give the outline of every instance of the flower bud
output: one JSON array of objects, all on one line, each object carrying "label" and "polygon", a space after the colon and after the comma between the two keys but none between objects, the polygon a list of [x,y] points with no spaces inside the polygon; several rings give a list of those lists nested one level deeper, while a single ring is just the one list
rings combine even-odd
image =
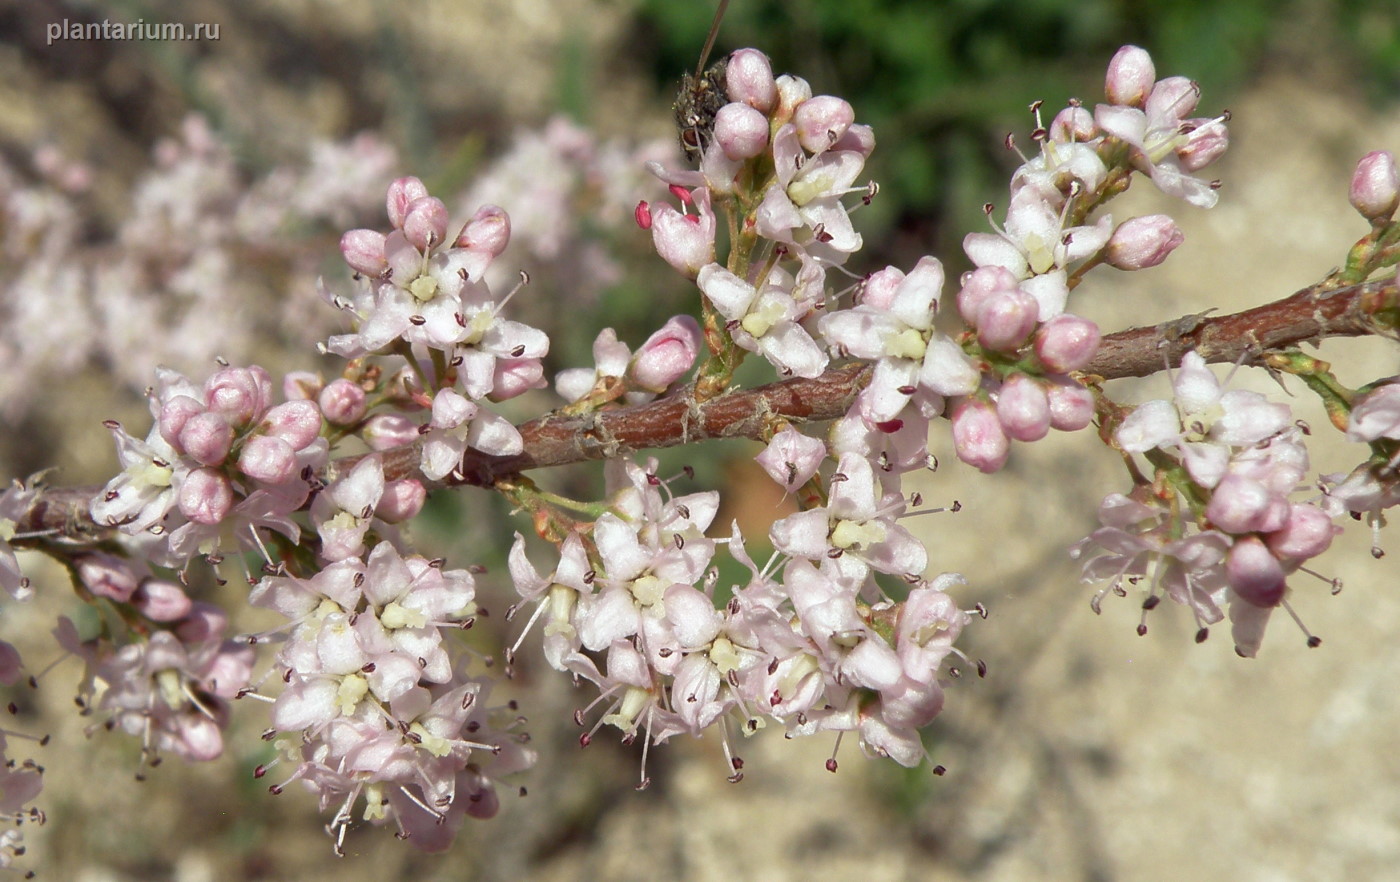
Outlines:
[{"label": "flower bud", "polygon": [[1158,81],[1153,87],[1147,98],[1144,107],[1149,118],[1161,120],[1171,119],[1184,120],[1196,107],[1199,101],[1200,93],[1199,86],[1187,77],[1175,76]]},{"label": "flower bud", "polygon": [[1217,484],[1205,509],[1206,516],[1218,528],[1228,533],[1238,534],[1258,532],[1268,532],[1282,528],[1286,522],[1289,511],[1287,502],[1257,481],[1235,474],[1226,474]]},{"label": "flower bud", "polygon": [[1041,326],[1036,332],[1034,346],[1037,357],[1047,370],[1056,373],[1065,373],[1081,369],[1088,364],[1096,352],[1101,341],[1101,334],[1097,324],[1090,320],[1067,313],[1062,313]]},{"label": "flower bud", "polygon": [[397,179],[389,185],[386,204],[389,219],[394,229],[401,229],[407,216],[410,204],[417,199],[429,196],[426,187],[420,179],[410,176]]},{"label": "flower bud", "polygon": [[1330,546],[1332,539],[1342,531],[1321,508],[1307,503],[1290,503],[1287,520],[1282,528],[1267,535],[1265,540],[1274,555],[1296,562],[1306,560],[1321,554]]},{"label": "flower bud", "polygon": [[633,357],[630,366],[630,377],[640,388],[659,393],[684,376],[693,366],[702,342],[702,331],[695,319],[688,315],[680,315],[672,318],[659,330],[650,336]]},{"label": "flower bud", "polygon": [[1374,151],[1365,155],[1358,163],[1351,181],[1349,196],[1352,206],[1366,219],[1374,221],[1388,220],[1400,205],[1400,180],[1394,155],[1389,151]]},{"label": "flower bud", "polygon": [[178,451],[184,451],[179,437],[188,421],[195,416],[207,412],[204,404],[186,395],[177,394],[162,402],[158,421],[161,437]]},{"label": "flower bud", "polygon": [[233,488],[227,477],[214,469],[201,468],[189,472],[179,488],[177,502],[180,512],[191,521],[203,525],[213,525],[222,522],[234,505]]},{"label": "flower bud", "polygon": [[796,107],[812,97],[810,84],[803,78],[787,74],[778,77],[776,81],[779,102],[778,106],[772,115],[776,124],[781,125],[791,120]]},{"label": "flower bud", "polygon": [[282,396],[288,400],[309,400],[317,396],[324,385],[324,381],[319,374],[308,371],[293,371],[284,375],[282,385]]},{"label": "flower bud", "polygon": [[495,364],[492,389],[487,398],[494,402],[504,401],[517,396],[527,391],[547,386],[540,358],[498,358]]},{"label": "flower bud", "polygon": [[863,158],[868,158],[874,150],[875,140],[873,128],[868,125],[856,123],[849,126],[844,134],[831,145],[831,150],[844,151],[850,151],[860,154]]},{"label": "flower bud", "polygon": [[757,49],[745,48],[732,52],[725,69],[726,92],[731,101],[744,103],[764,114],[769,114],[777,104],[778,90],[770,62],[766,55]]},{"label": "flower bud", "polygon": [[686,215],[665,202],[653,206],[652,231],[654,245],[659,255],[680,272],[693,280],[702,266],[714,262],[715,226],[714,215],[708,209],[699,215]]},{"label": "flower bud", "polygon": [[1267,608],[1276,607],[1283,599],[1286,587],[1285,575],[1281,565],[1261,539],[1255,536],[1247,536],[1236,541],[1229,551],[1226,562],[1226,579],[1231,589],[1243,600],[1257,607]]},{"label": "flower bud", "polygon": [[992,295],[1016,290],[1018,283],[1017,277],[1007,269],[998,265],[987,265],[966,273],[962,278],[962,286],[957,296],[957,305],[960,314],[967,324],[974,327],[978,326],[978,312],[982,306]]},{"label": "flower bud", "polygon": [[371,449],[378,451],[388,450],[414,442],[419,438],[418,424],[404,416],[397,414],[379,414],[369,418],[360,432],[362,438]]},{"label": "flower bud", "polygon": [[185,617],[191,611],[193,604],[189,597],[177,583],[156,579],[147,579],[138,588],[131,598],[133,603],[143,616],[153,621],[162,622],[175,622]]},{"label": "flower bud", "polygon": [[262,367],[253,366],[249,368],[223,368],[211,376],[206,382],[204,391],[208,409],[221,415],[235,428],[247,426],[267,409],[272,395],[271,378]]},{"label": "flower bud", "polygon": [[138,588],[138,579],[127,560],[104,553],[94,553],[81,556],[77,562],[77,574],[80,581],[91,593],[120,602],[127,602]]},{"label": "flower bud", "polygon": [[727,158],[734,160],[746,160],[762,154],[768,145],[769,121],[762,113],[746,104],[736,102],[725,105],[717,112],[714,122],[714,137]]},{"label": "flower bud", "polygon": [[210,603],[200,602],[193,605],[191,610],[176,627],[175,631],[181,642],[188,644],[204,643],[214,639],[221,638],[228,626],[228,616],[222,609]]},{"label": "flower bud", "polygon": [[858,303],[867,306],[882,310],[889,310],[894,302],[896,293],[905,276],[904,272],[893,266],[887,266],[866,278],[861,286]]},{"label": "flower bud", "polygon": [[768,445],[755,459],[765,472],[788,491],[794,490],[806,483],[818,470],[827,455],[827,446],[822,440],[801,433],[789,426],[774,435]]},{"label": "flower bud", "polygon": [[504,251],[508,244],[511,233],[511,225],[509,217],[505,210],[496,205],[486,204],[478,209],[456,240],[455,246],[497,257]]},{"label": "flower bud", "polygon": [[322,427],[322,414],[318,404],[305,400],[294,400],[271,407],[259,425],[259,431],[265,434],[283,439],[296,451],[301,451],[313,443],[320,435]]},{"label": "flower bud", "polygon": [[1097,136],[1099,132],[1092,112],[1082,106],[1068,106],[1059,111],[1052,121],[1049,132],[1051,140],[1057,142],[1074,142],[1085,143]]},{"label": "flower bud", "polygon": [[813,154],[824,152],[843,136],[854,121],[854,109],[847,100],[835,96],[821,95],[809,99],[796,106],[792,121],[796,125],[799,142],[804,149]]},{"label": "flower bud", "polygon": [[1156,81],[1155,67],[1149,53],[1140,47],[1127,44],[1117,51],[1108,66],[1105,89],[1110,104],[1142,108]]},{"label": "flower bud", "polygon": [[215,466],[221,464],[229,453],[232,444],[234,432],[224,418],[213,412],[205,411],[190,418],[184,425],[179,436],[179,444],[175,446],[204,466]]},{"label": "flower bud", "polygon": [[410,519],[420,512],[425,502],[427,493],[422,483],[412,478],[388,482],[384,486],[383,492],[375,508],[375,515],[387,523],[400,523]]},{"label": "flower bud", "polygon": [[339,247],[346,262],[355,272],[374,278],[380,276],[387,268],[387,261],[385,255],[385,235],[377,231],[366,229],[349,230],[341,236]]},{"label": "flower bud", "polygon": [[1014,374],[1002,384],[996,403],[996,414],[1006,434],[1015,441],[1032,442],[1041,439],[1048,433],[1050,426],[1050,409],[1047,393],[1040,383],[1025,374]]},{"label": "flower bud", "polygon": [[997,293],[988,298],[977,312],[978,341],[988,349],[1005,352],[1013,352],[1026,340],[1035,328],[1038,321],[1039,305],[1034,297],[1019,290]]},{"label": "flower bud", "polygon": [[1105,255],[1107,263],[1122,270],[1138,270],[1160,265],[1184,240],[1184,235],[1168,215],[1151,215],[1129,219],[1116,228],[1106,246]]},{"label": "flower bud", "polygon": [[1214,120],[1195,120],[1187,122],[1199,124],[1185,144],[1175,151],[1182,169],[1188,172],[1195,172],[1214,162],[1229,148],[1229,132],[1226,126]]},{"label": "flower bud", "polygon": [[1047,391],[1050,410],[1051,427],[1059,431],[1078,431],[1089,425],[1093,418],[1095,411],[1093,394],[1090,390],[1069,378],[1051,378]]},{"label": "flower bud", "polygon": [[327,421],[334,425],[349,426],[359,421],[366,413],[366,393],[359,385],[347,379],[339,378],[328,384],[320,393],[317,400],[319,406]]},{"label": "flower bud", "polygon": [[239,470],[245,475],[263,483],[276,485],[287,482],[298,473],[298,465],[293,448],[285,439],[268,435],[255,435],[245,441],[240,452],[238,463]]},{"label": "flower bud", "polygon": [[426,252],[441,244],[445,238],[449,219],[448,211],[443,201],[434,197],[427,196],[414,200],[409,206],[403,225],[403,231],[406,238],[414,247],[421,251]]},{"label": "flower bud", "polygon": [[995,411],[989,403],[973,398],[964,399],[955,409],[952,418],[952,433],[956,453],[959,459],[985,473],[997,472],[1005,463],[1009,455],[1009,441]]}]

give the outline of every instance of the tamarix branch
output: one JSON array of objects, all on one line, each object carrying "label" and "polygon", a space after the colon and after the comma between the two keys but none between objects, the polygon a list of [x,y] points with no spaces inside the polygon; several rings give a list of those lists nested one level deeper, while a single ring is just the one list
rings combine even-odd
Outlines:
[{"label": "tamarix branch", "polygon": [[[962,670],[986,671],[955,645],[982,612],[908,523],[929,509],[903,480],[931,466],[930,433],[948,433],[959,460],[990,474],[1054,430],[1120,453],[1127,481],[1102,499],[1099,528],[1070,549],[1102,596],[1136,594],[1146,616],[1165,599],[1186,607],[1202,642],[1225,617],[1236,653],[1254,657],[1276,609],[1285,608],[1314,646],[1290,599],[1329,582],[1302,578],[1351,519],[1379,528],[1400,497],[1400,382],[1393,376],[1350,388],[1299,346],[1333,336],[1395,336],[1400,325],[1397,164],[1389,152],[1361,159],[1348,198],[1371,226],[1330,276],[1272,304],[1106,333],[1076,312],[1075,291],[1088,272],[1146,271],[1167,259],[1185,237],[1166,214],[1116,221],[1102,210],[1137,177],[1201,210],[1220,197],[1205,169],[1228,148],[1228,113],[1197,115],[1199,87],[1184,76],[1159,79],[1146,50],[1126,46],[1110,61],[1103,103],[1072,102],[1043,123],[1037,104],[1031,151],[964,250],[975,268],[954,280],[932,255],[903,268],[861,266],[860,209],[879,196],[864,170],[877,138],[848,102],[774,71],[761,51],[742,49],[689,84],[698,97],[678,109],[683,147],[699,168],[650,163],[672,196],[636,205],[634,217],[689,291],[672,318],[640,344],[595,327],[594,364],[545,375],[550,336],[512,316],[512,301],[555,293],[487,284],[487,270],[511,244],[510,206],[482,205],[463,218],[415,177],[399,177],[387,190],[387,226],[345,232],[339,246],[348,271],[320,292],[345,323],[320,349],[341,360],[337,377],[230,364],[199,380],[161,368],[150,391],[151,426],[109,424],[120,470],[103,488],[15,484],[0,496],[0,581],[17,604],[35,593],[13,550],[36,549],[64,563],[79,599],[102,610],[94,629],[56,622],[57,644],[86,663],[80,703],[110,727],[139,738],[144,762],[219,756],[233,706],[261,708],[277,759],[257,770],[275,794],[294,784],[317,793],[337,847],[356,822],[387,825],[418,849],[444,850],[465,818],[496,814],[501,782],[525,774],[537,759],[516,705],[493,696],[526,651],[587,690],[576,716],[585,746],[609,728],[637,747],[645,787],[647,746],[709,733],[721,743],[730,780],[743,778],[742,741],[765,727],[830,741],[830,770],[847,735],[864,754],[941,771],[922,740]],[[429,495],[472,486],[501,494],[543,543],[515,534],[505,579],[420,554],[401,526],[420,514]],[[697,487],[691,474],[663,475],[644,451],[738,437],[763,442],[757,464],[798,506],[756,537],[717,521],[721,492]],[[1285,401],[1223,383],[1209,363],[1270,371],[1298,395],[1315,394],[1357,452],[1350,472],[1318,475],[1309,470],[1308,432]],[[227,611],[190,595],[184,576],[200,567],[248,585],[246,601],[286,620],[260,634],[230,634]],[[461,638],[487,607],[507,607],[515,632],[501,668],[484,667]],[[569,499],[535,482],[540,469],[601,460],[606,490],[599,499]],[[4,810],[16,820],[41,819],[38,765],[10,760]],[[1170,371],[1172,397],[1131,406],[1114,399],[1113,379]],[[556,408],[516,425],[495,406],[552,384]],[[737,369],[749,359],[768,362],[770,382],[745,388]],[[25,676],[18,652],[0,644],[0,673],[7,684]],[[11,860],[21,845],[14,829],[1,844]]]}]

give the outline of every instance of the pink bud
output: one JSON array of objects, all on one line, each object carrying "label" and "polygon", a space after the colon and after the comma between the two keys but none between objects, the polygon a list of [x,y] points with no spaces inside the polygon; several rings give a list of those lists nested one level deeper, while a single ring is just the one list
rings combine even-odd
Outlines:
[{"label": "pink bud", "polygon": [[1175,151],[1182,169],[1188,172],[1195,172],[1214,162],[1229,148],[1229,133],[1226,126],[1216,121],[1200,119],[1202,120],[1188,120],[1183,126],[1194,124],[1198,126],[1185,144]]},{"label": "pink bud", "polygon": [[633,357],[630,366],[630,378],[643,389],[659,393],[684,376],[693,366],[702,342],[701,329],[695,319],[687,314],[672,318],[660,329],[649,337]]},{"label": "pink bud", "polygon": [[228,626],[228,615],[219,607],[207,602],[193,603],[191,610],[176,627],[175,631],[181,642],[188,644],[204,643],[221,638]]},{"label": "pink bud", "polygon": [[1361,215],[1369,220],[1381,221],[1389,219],[1400,205],[1400,180],[1394,155],[1389,151],[1374,151],[1365,155],[1358,163],[1351,181],[1349,196],[1351,204]]},{"label": "pink bud", "polygon": [[791,120],[796,107],[812,97],[810,84],[804,79],[790,75],[785,74],[776,78],[776,84],[778,95],[778,106],[771,115],[779,126]]},{"label": "pink bud", "polygon": [[977,313],[978,341],[985,347],[994,351],[1013,352],[1029,337],[1038,322],[1039,304],[1033,296],[1018,289],[1012,291],[993,294],[983,303]]},{"label": "pink bud", "polygon": [[883,310],[889,310],[894,302],[896,292],[906,275],[896,267],[888,266],[866,278],[860,290],[859,304]]},{"label": "pink bud", "polygon": [[649,230],[652,225],[652,218],[650,205],[644,200],[638,202],[634,210],[634,218],[638,226],[644,230]]},{"label": "pink bud", "polygon": [[366,393],[359,385],[347,379],[339,378],[328,384],[318,395],[318,404],[327,421],[335,425],[348,426],[358,422],[366,413]]},{"label": "pink bud", "polygon": [[198,524],[213,525],[222,522],[234,505],[233,488],[227,477],[214,469],[201,468],[190,471],[178,490],[178,508],[185,517]]},{"label": "pink bud", "polygon": [[147,579],[139,587],[132,597],[132,602],[145,618],[158,622],[173,622],[184,618],[192,609],[192,601],[178,584],[164,580]]},{"label": "pink bud", "polygon": [[1106,246],[1106,263],[1123,270],[1136,270],[1157,266],[1184,241],[1184,235],[1168,215],[1150,215],[1130,219],[1117,227]]},{"label": "pink bud", "polygon": [[1197,106],[1200,96],[1199,86],[1188,78],[1180,76],[1174,76],[1158,81],[1153,87],[1146,100],[1145,107],[1148,117],[1161,120],[1169,119],[1184,120]]},{"label": "pink bud", "polygon": [[539,358],[498,358],[495,364],[492,389],[487,398],[494,402],[504,401],[534,389],[543,388],[548,385],[544,377],[543,367]]},{"label": "pink bud", "polygon": [[1227,533],[1238,534],[1269,531],[1281,528],[1286,521],[1288,510],[1287,502],[1256,480],[1235,474],[1226,474],[1215,487],[1204,512],[1213,525]]},{"label": "pink bud", "polygon": [[1091,111],[1082,106],[1068,106],[1057,113],[1050,126],[1050,137],[1054,142],[1088,142],[1098,135],[1098,129]]},{"label": "pink bud", "polygon": [[319,374],[308,371],[293,371],[284,375],[282,385],[282,396],[288,400],[309,400],[315,398],[323,387],[324,381]]},{"label": "pink bud", "polygon": [[827,446],[822,440],[801,433],[789,426],[774,435],[768,445],[755,459],[767,474],[787,490],[794,490],[806,483],[818,470],[827,456]]},{"label": "pink bud", "polygon": [[415,177],[402,177],[389,184],[386,206],[389,219],[394,229],[401,229],[407,216],[410,204],[417,199],[428,196],[428,192],[421,180]]},{"label": "pink bud", "polygon": [[1231,548],[1226,561],[1226,578],[1231,589],[1243,600],[1257,607],[1268,608],[1277,606],[1283,599],[1286,587],[1285,575],[1281,564],[1258,536],[1247,536],[1236,541]]},{"label": "pink bud", "polygon": [[366,229],[356,229],[345,232],[340,239],[340,250],[347,264],[356,272],[374,278],[378,277],[388,268],[385,249],[385,235],[377,231]]},{"label": "pink bud", "polygon": [[184,425],[180,433],[177,447],[202,465],[213,466],[221,464],[229,453],[232,444],[234,432],[225,419],[218,414],[206,411],[191,417]]},{"label": "pink bud", "polygon": [[770,61],[765,54],[756,49],[744,48],[731,53],[725,71],[726,92],[731,101],[744,103],[764,114],[769,114],[777,104],[778,92]]},{"label": "pink bud", "polygon": [[989,403],[975,398],[966,398],[955,408],[952,418],[952,433],[956,453],[959,459],[985,473],[997,472],[1006,462],[1009,455],[1009,441],[995,411]]},{"label": "pink bud", "polygon": [[80,557],[77,563],[77,572],[79,580],[91,593],[120,602],[127,602],[138,587],[138,579],[127,560],[104,553],[94,553]]},{"label": "pink bud", "polygon": [[1040,383],[1025,374],[1014,374],[1002,384],[996,403],[996,414],[1006,434],[1015,441],[1032,442],[1042,438],[1049,432],[1051,417],[1047,393]]},{"label": "pink bud", "polygon": [[1138,46],[1126,45],[1118,50],[1110,62],[1107,73],[1105,91],[1110,104],[1142,108],[1156,80],[1155,68],[1149,53]]},{"label": "pink bud", "polygon": [[162,438],[179,452],[184,450],[178,438],[188,420],[195,416],[207,412],[204,404],[186,395],[174,395],[162,403],[158,423]]},{"label": "pink bud", "polygon": [[387,523],[400,523],[410,519],[420,512],[425,502],[427,493],[425,488],[419,481],[411,479],[387,482],[375,509],[376,516]]},{"label": "pink bud", "polygon": [[1048,370],[1055,373],[1066,373],[1081,369],[1091,361],[1101,342],[1101,332],[1093,321],[1070,314],[1064,313],[1043,324],[1036,332],[1034,345],[1036,354],[1042,365]]},{"label": "pink bud", "polygon": [[658,253],[671,265],[689,278],[694,279],[702,267],[714,261],[715,226],[714,215],[708,211],[701,215],[685,215],[669,204],[659,203],[654,206],[652,231],[654,246]]},{"label": "pink bud", "polygon": [[957,305],[960,314],[967,324],[974,327],[978,325],[978,312],[989,297],[995,294],[1016,291],[1018,284],[1018,278],[1006,268],[995,265],[988,265],[964,274],[961,281],[962,286],[957,296]]},{"label": "pink bud", "polygon": [[319,437],[322,427],[322,413],[317,404],[304,400],[294,400],[277,405],[270,409],[259,424],[259,431],[268,435],[281,438],[289,444],[294,451],[302,451]]},{"label": "pink bud", "polygon": [[1093,394],[1090,390],[1069,378],[1051,378],[1047,391],[1050,409],[1051,427],[1059,431],[1078,431],[1089,425],[1093,418],[1095,411]]},{"label": "pink bud", "polygon": [[509,242],[511,231],[511,225],[509,217],[505,210],[495,205],[487,204],[480,207],[473,216],[455,242],[455,246],[496,257],[503,253]]},{"label": "pink bud", "polygon": [[417,249],[426,252],[441,244],[445,238],[449,216],[448,211],[442,200],[425,195],[409,204],[402,228],[406,239]]},{"label": "pink bud", "polygon": [[746,104],[735,102],[726,105],[717,112],[714,123],[714,136],[726,156],[732,160],[743,160],[755,157],[763,153],[767,147],[769,132],[769,121],[762,113]]},{"label": "pink bud", "polygon": [[856,123],[849,126],[844,134],[831,145],[832,150],[856,152],[867,159],[875,148],[875,141],[873,129],[868,125]]},{"label": "pink bud", "polygon": [[796,107],[792,120],[796,126],[799,142],[804,149],[813,154],[823,152],[844,135],[854,121],[854,110],[847,100],[834,96],[822,95],[804,101]]},{"label": "pink bud", "polygon": [[1325,512],[1316,506],[1308,503],[1290,503],[1287,521],[1281,529],[1264,537],[1270,549],[1276,556],[1296,562],[1318,556],[1329,547],[1334,536],[1341,532],[1341,528],[1335,525]]},{"label": "pink bud", "polygon": [[418,424],[404,416],[396,414],[379,414],[369,418],[360,432],[362,438],[372,450],[381,451],[387,450],[414,442],[420,437]]},{"label": "pink bud", "polygon": [[206,383],[204,391],[208,409],[222,415],[235,428],[247,426],[262,414],[268,407],[272,394],[271,378],[262,367],[253,366],[248,368],[224,368],[212,375]]},{"label": "pink bud", "polygon": [[239,454],[238,467],[242,473],[258,481],[273,485],[285,483],[298,474],[298,465],[293,447],[282,438],[266,435],[254,435],[245,441]]}]

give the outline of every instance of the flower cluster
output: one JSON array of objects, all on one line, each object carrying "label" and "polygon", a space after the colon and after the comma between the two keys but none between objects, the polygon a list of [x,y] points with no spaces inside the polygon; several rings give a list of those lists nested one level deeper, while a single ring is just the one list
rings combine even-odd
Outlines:
[{"label": "flower cluster", "polygon": [[[736,524],[721,544],[751,573],[745,584],[721,585],[712,565],[717,542],[704,536],[717,510],[718,494],[709,492],[670,497],[654,466],[613,459],[608,465],[609,510],[592,525],[591,535],[570,532],[561,545],[557,567],[543,575],[529,560],[520,536],[511,552],[510,571],[525,606],[533,606],[527,630],[542,623],[546,659],[556,668],[593,682],[608,709],[597,721],[656,742],[718,726],[736,780],[743,766],[730,741],[734,729],[750,735],[772,719],[793,735],[854,731],[867,751],[912,767],[927,755],[917,734],[940,711],[953,641],[969,619],[946,592],[962,580],[952,575],[925,582],[926,552],[896,521],[904,504],[882,493],[866,459],[850,454],[841,460],[829,504],[775,523],[771,538],[781,554],[762,568],[750,558]],[[877,572],[897,574],[913,585],[902,601],[890,600],[872,576]]]},{"label": "flower cluster", "polygon": [[258,583],[249,602],[276,610],[292,622],[276,660],[284,688],[273,702],[272,727],[267,734],[294,771],[272,789],[279,793],[290,781],[301,780],[318,793],[324,807],[337,805],[332,826],[340,843],[358,800],[364,798],[363,820],[396,824],[401,836],[428,852],[446,848],[464,816],[490,817],[498,807],[493,778],[532,765],[534,755],[509,731],[515,725],[486,706],[488,683],[465,677],[443,633],[470,626],[476,608],[474,578],[465,570],[443,570],[441,562],[401,554],[390,542],[380,542],[365,556],[340,559],[310,577],[269,576]]},{"label": "flower cluster", "polygon": [[274,405],[272,378],[257,366],[249,368],[227,367],[213,374],[201,388],[175,371],[161,369],[158,386],[150,392],[150,407],[155,423],[144,440],[134,437],[113,421],[107,424],[116,441],[123,470],[93,501],[90,512],[97,523],[114,527],[141,544],[150,561],[178,567],[195,556],[259,548],[258,528],[266,528],[298,542],[300,527],[290,516],[304,505],[312,489],[314,472],[326,462],[329,446],[322,434],[322,415],[316,403],[300,398]]},{"label": "flower cluster", "polygon": [[1255,656],[1272,610],[1286,603],[1287,576],[1327,549],[1338,529],[1323,507],[1289,498],[1307,476],[1308,454],[1288,406],[1247,390],[1225,390],[1197,353],[1188,353],[1173,380],[1174,400],[1152,400],[1134,409],[1119,425],[1114,439],[1123,452],[1145,454],[1163,480],[1162,490],[1144,485],[1131,497],[1109,495],[1099,512],[1103,526],[1076,547],[1076,556],[1101,548],[1084,565],[1085,580],[1111,579],[1113,590],[1121,592],[1124,581],[1148,580],[1149,610],[1161,593],[1191,608],[1202,629],[1221,618],[1220,604],[1228,604],[1237,653],[1247,657]]}]

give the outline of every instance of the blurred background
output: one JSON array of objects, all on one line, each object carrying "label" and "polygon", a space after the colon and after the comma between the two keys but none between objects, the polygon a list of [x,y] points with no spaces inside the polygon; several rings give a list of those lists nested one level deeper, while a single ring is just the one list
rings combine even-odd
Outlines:
[{"label": "blurred background", "polygon": [[[138,784],[136,744],[104,733],[86,737],[72,710],[73,660],[44,675],[43,689],[17,691],[15,729],[55,734],[43,752],[49,824],[29,833],[32,866],[53,880],[328,879],[761,879],[1080,880],[1385,878],[1400,862],[1400,651],[1399,550],[1374,561],[1356,530],[1318,563],[1347,587],[1335,598],[1323,582],[1295,581],[1294,607],[1324,643],[1317,651],[1279,614],[1258,660],[1237,660],[1223,628],[1201,647],[1180,610],[1158,610],[1140,639],[1134,601],[1108,602],[1097,619],[1064,548],[1093,528],[1098,499],[1127,485],[1121,469],[1086,436],[1017,447],[1009,470],[987,479],[958,466],[944,433],[930,442],[945,466],[916,487],[934,504],[962,502],[962,512],[919,519],[937,568],[968,575],[966,599],[992,608],[959,645],[990,665],[987,680],[958,683],[928,742],[946,777],[861,758],[850,742],[834,777],[822,768],[831,744],[760,737],[745,744],[746,781],[729,786],[717,743],[675,744],[651,752],[649,791],[634,792],[640,753],[601,737],[580,756],[570,715],[582,696],[537,664],[508,685],[529,715],[542,762],[496,819],[468,826],[449,857],[421,857],[380,828],[354,831],[343,860],[333,858],[312,798],[293,790],[272,798],[250,772],[265,759],[259,707],[246,708],[224,759],[195,769],[169,761]],[[312,345],[339,327],[316,291],[350,284],[334,243],[348,227],[383,227],[383,185],[400,174],[417,174],[463,218],[485,201],[509,210],[515,233],[495,284],[526,268],[533,279],[510,308],[554,337],[548,371],[588,364],[593,334],[609,325],[634,346],[676,312],[696,312],[692,288],[655,257],[630,217],[636,201],[665,195],[640,163],[677,158],[670,106],[681,72],[695,67],[714,7],[698,0],[319,0],[208,2],[0,0],[0,471],[15,477],[58,466],[57,484],[103,482],[115,463],[103,418],[142,433],[149,421],[141,393],[157,363],[203,378],[217,356],[279,370],[318,367]],[[847,97],[880,143],[868,167],[881,196],[857,217],[867,246],[850,268],[865,271],[934,254],[960,273],[962,235],[985,228],[983,203],[1005,203],[1010,131],[1028,146],[1030,101],[1098,100],[1106,61],[1126,41],[1149,48],[1160,76],[1185,73],[1202,83],[1201,114],[1232,110],[1232,149],[1212,173],[1226,183],[1212,212],[1170,203],[1141,185],[1113,206],[1115,217],[1170,211],[1188,239],[1165,266],[1139,276],[1092,274],[1072,307],[1112,330],[1214,308],[1229,312],[1284,296],[1324,275],[1367,228],[1345,201],[1351,167],[1368,149],[1400,150],[1400,8],[1371,0],[896,2],[892,0],[733,0],[714,54],[752,44],[823,92]],[[436,499],[416,531],[427,551],[500,572],[514,524],[481,492]],[[730,490],[719,524],[735,517],[760,536],[782,503],[753,478],[752,446],[728,443],[668,454],[662,473],[694,465],[699,486]],[[20,643],[33,670],[56,658],[45,624],[74,605],[54,572],[33,605],[5,609],[0,636]],[[108,21],[218,24],[218,40],[49,41],[52,24]],[[1341,340],[1321,348],[1352,385],[1400,370],[1393,344]],[[1360,455],[1337,444],[1317,450],[1318,471],[1348,470]],[[505,409],[517,422],[558,403],[543,390]],[[1164,395],[1161,378],[1116,387],[1128,400]],[[578,494],[600,485],[596,469],[553,478]],[[489,653],[511,636],[498,617],[476,640]],[[498,576],[486,605],[503,612],[510,587]],[[1320,409],[1299,398],[1299,414],[1328,435]]]}]

